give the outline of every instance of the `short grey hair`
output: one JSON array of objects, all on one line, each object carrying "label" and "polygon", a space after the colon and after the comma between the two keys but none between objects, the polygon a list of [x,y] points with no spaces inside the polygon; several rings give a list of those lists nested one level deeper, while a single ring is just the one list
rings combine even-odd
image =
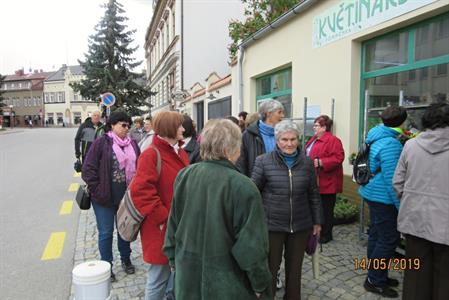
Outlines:
[{"label": "short grey hair", "polygon": [[231,121],[227,119],[215,119],[207,122],[201,134],[200,155],[203,160],[213,160],[228,159],[230,155],[234,155],[240,150],[242,138],[241,129]]},{"label": "short grey hair", "polygon": [[281,102],[278,101],[273,99],[269,99],[271,100],[266,100],[261,103],[259,107],[258,111],[261,117],[262,121],[265,121],[269,112],[274,112],[280,110],[284,111],[285,110],[284,107]]},{"label": "short grey hair", "polygon": [[292,132],[296,133],[298,139],[300,139],[301,133],[299,128],[297,124],[290,120],[284,120],[276,124],[274,131],[275,129],[275,134],[276,140],[278,140],[282,134],[286,133],[287,132]]}]

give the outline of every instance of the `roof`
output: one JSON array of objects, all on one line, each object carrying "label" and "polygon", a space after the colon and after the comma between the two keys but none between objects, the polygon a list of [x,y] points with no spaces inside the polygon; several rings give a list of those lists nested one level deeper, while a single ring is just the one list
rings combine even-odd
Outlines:
[{"label": "roof", "polygon": [[45,80],[46,81],[63,81],[64,79],[65,72],[68,68],[69,69],[71,74],[74,75],[84,75],[82,67],[80,65],[76,65],[74,66],[63,66],[57,71],[52,75]]},{"label": "roof", "polygon": [[52,75],[54,73],[52,72],[39,72],[37,73],[32,73],[20,75],[16,74],[12,75],[6,75],[4,82],[5,81],[13,81],[28,80],[41,79],[45,79]]},{"label": "roof", "polygon": [[212,83],[209,87],[208,91],[212,91],[224,86],[230,83],[231,83],[232,79],[231,74],[230,74],[226,76],[225,77],[218,80]]},{"label": "roof", "polygon": [[289,10],[270,23],[265,26],[246,38],[240,43],[239,48],[245,48],[267,35],[277,28],[288,22],[299,14],[305,11],[319,1],[317,0],[302,0],[294,6]]}]

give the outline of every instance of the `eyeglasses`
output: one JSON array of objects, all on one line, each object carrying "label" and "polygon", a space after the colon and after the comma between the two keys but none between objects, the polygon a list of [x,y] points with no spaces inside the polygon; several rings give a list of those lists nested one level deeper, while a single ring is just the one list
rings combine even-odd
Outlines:
[{"label": "eyeglasses", "polygon": [[317,124],[316,124],[312,126],[314,127],[312,128],[318,128],[323,127],[321,125]]},{"label": "eyeglasses", "polygon": [[122,123],[121,126],[123,128],[130,128],[130,125],[126,123]]}]

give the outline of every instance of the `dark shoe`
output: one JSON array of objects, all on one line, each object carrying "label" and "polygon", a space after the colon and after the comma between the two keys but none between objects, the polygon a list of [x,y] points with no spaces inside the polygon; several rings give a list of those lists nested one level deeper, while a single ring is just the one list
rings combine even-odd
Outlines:
[{"label": "dark shoe", "polygon": [[322,244],[325,244],[331,241],[333,239],[330,237],[325,237],[321,236],[319,241],[321,245]]},{"label": "dark shoe", "polygon": [[395,279],[391,278],[387,278],[387,282],[386,285],[390,287],[395,287],[399,286],[399,281]]},{"label": "dark shoe", "polygon": [[366,291],[381,295],[383,297],[391,298],[395,298],[399,296],[396,290],[395,290],[388,286],[387,285],[382,287],[373,285],[373,284],[368,281],[368,279],[366,279],[364,285],[364,287]]},{"label": "dark shoe", "polygon": [[132,264],[130,260],[126,260],[128,261],[122,261],[121,266],[122,264],[122,267],[126,274],[134,274],[135,272],[135,268]]},{"label": "dark shoe", "polygon": [[116,278],[114,273],[111,271],[111,274],[110,279],[111,283],[114,282],[116,282]]}]

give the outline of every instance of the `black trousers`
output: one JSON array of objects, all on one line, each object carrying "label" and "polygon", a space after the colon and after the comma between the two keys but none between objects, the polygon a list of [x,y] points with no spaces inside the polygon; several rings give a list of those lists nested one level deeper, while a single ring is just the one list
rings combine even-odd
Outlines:
[{"label": "black trousers", "polygon": [[419,259],[419,266],[418,270],[410,269],[405,270],[403,290],[403,300],[428,300],[426,299],[438,300],[449,299],[449,245],[438,244],[412,235],[406,235],[406,259]]},{"label": "black trousers", "polygon": [[323,239],[327,239],[330,240],[333,238],[332,233],[332,231],[334,223],[334,209],[336,201],[336,194],[321,194],[320,193],[323,212],[324,220],[324,224],[322,225],[321,234],[320,234]]},{"label": "black trousers", "polygon": [[281,263],[283,250],[285,246],[284,256],[285,262],[285,279],[286,284],[284,300],[299,300],[301,297],[301,279],[302,263],[308,239],[311,232],[310,230],[306,230],[293,233],[281,232],[269,232],[269,265],[272,276],[272,288],[274,295],[276,290],[276,285],[277,273]]}]

